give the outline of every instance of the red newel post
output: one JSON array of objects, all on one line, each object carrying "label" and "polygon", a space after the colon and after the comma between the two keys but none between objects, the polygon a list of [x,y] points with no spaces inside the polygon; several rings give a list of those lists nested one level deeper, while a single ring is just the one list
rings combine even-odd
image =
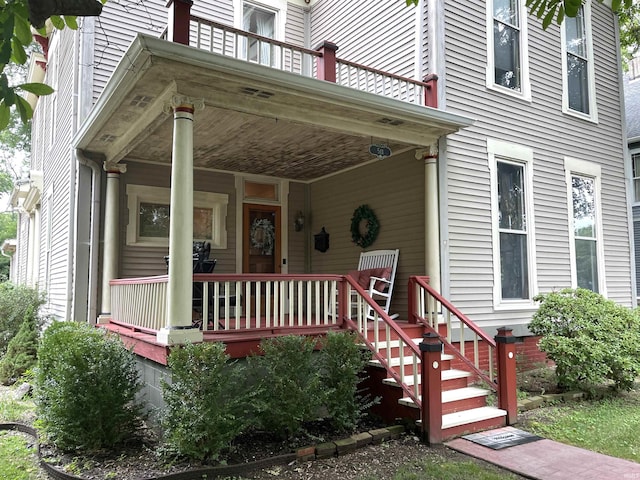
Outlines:
[{"label": "red newel post", "polygon": [[413,324],[417,323],[416,313],[417,309],[416,286],[415,276],[409,276],[408,289],[408,323]]},{"label": "red newel post", "polygon": [[168,40],[174,42],[189,45],[190,14],[190,10],[193,4],[193,0],[169,0],[166,6],[169,8],[168,23]]},{"label": "red newel post", "polygon": [[423,340],[419,345],[421,356],[421,385],[422,407],[421,415],[422,421],[422,437],[430,444],[438,444],[442,443],[442,420],[441,363],[442,342],[434,331],[423,335]]},{"label": "red newel post", "polygon": [[438,107],[438,98],[437,85],[438,77],[434,74],[430,74],[425,77],[423,81],[427,84],[425,91],[425,106],[436,108]]},{"label": "red newel post", "polygon": [[507,411],[507,424],[514,424],[517,420],[517,388],[516,365],[516,350],[515,345],[517,338],[512,335],[512,329],[505,327],[500,327],[495,339],[497,345],[498,377],[498,407]]},{"label": "red newel post", "polygon": [[328,41],[323,41],[315,50],[321,53],[322,57],[317,57],[317,77],[318,79],[336,83],[336,52],[338,49],[337,45]]},{"label": "red newel post", "polygon": [[343,277],[343,280],[339,283],[338,288],[338,312],[339,318],[337,319],[338,325],[342,325],[342,324],[347,312],[347,306],[349,299],[349,295],[347,294],[349,285],[346,277]]}]

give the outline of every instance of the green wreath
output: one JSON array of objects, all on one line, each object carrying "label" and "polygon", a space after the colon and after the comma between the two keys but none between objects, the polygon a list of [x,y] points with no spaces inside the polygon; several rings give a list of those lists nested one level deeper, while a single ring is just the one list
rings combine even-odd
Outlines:
[{"label": "green wreath", "polygon": [[[355,209],[351,222],[351,231],[352,241],[362,248],[366,248],[373,244],[378,235],[380,227],[378,220],[374,212],[368,205],[364,204]],[[363,220],[366,220],[366,233],[362,234],[360,231],[360,225]]]}]

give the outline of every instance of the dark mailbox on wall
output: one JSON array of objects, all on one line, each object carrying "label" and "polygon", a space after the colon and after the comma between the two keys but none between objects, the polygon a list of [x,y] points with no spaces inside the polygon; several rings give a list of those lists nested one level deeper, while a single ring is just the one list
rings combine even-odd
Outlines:
[{"label": "dark mailbox on wall", "polygon": [[315,243],[315,249],[321,252],[326,252],[329,248],[329,234],[326,232],[324,227],[322,227],[321,232],[314,235]]}]

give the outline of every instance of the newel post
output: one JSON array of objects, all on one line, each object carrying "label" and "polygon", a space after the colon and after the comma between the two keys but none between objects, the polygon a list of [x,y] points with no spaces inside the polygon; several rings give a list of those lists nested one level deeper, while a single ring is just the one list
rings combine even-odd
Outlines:
[{"label": "newel post", "polygon": [[512,335],[512,329],[505,327],[500,327],[495,338],[497,349],[498,373],[498,407],[507,411],[507,424],[514,424],[517,420],[517,387],[516,364],[516,350],[515,345],[517,338]]},{"label": "newel post", "polygon": [[441,363],[442,342],[434,331],[423,335],[423,340],[419,345],[421,356],[421,385],[422,407],[421,415],[422,421],[422,438],[430,444],[438,444],[442,443],[442,420]]},{"label": "newel post", "polygon": [[338,314],[339,316],[338,321],[338,325],[342,325],[344,319],[347,313],[347,309],[349,300],[348,289],[349,285],[346,277],[343,277],[338,287]]},{"label": "newel post", "polygon": [[438,108],[438,97],[437,86],[438,76],[434,74],[429,74],[422,80],[427,84],[425,88],[425,106],[434,108]]},{"label": "newel post", "polygon": [[168,15],[168,27],[167,40],[185,45],[189,45],[190,15],[190,10],[193,4],[193,0],[169,0],[166,6],[169,10]]},{"label": "newel post", "polygon": [[410,276],[408,283],[408,323],[413,324],[417,324],[417,291],[417,284],[414,276]]},{"label": "newel post", "polygon": [[317,57],[317,79],[336,83],[336,53],[338,49],[337,45],[328,41],[323,41],[315,50],[321,53],[321,57]]}]

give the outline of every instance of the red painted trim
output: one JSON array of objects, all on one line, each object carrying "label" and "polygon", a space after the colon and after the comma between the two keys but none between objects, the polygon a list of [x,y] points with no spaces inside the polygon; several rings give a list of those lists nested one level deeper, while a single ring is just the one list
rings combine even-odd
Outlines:
[{"label": "red painted trim", "polygon": [[195,109],[191,106],[182,105],[180,106],[174,107],[174,113],[183,112],[185,112],[193,115],[195,111]]},{"label": "red painted trim", "polygon": [[437,75],[433,74],[429,74],[424,78],[425,92],[425,106],[436,108],[438,107],[438,102],[437,83],[438,79]]},{"label": "red painted trim", "polygon": [[328,41],[323,41],[316,49],[322,56],[317,58],[317,79],[336,83],[336,52],[338,49],[337,45]]},{"label": "red painted trim", "polygon": [[510,328],[503,327],[498,329],[498,335],[496,336],[497,350],[498,376],[498,407],[507,411],[507,423],[510,425],[517,421],[517,385],[516,362],[516,345],[513,341],[515,339]]},{"label": "red painted trim", "polygon": [[[36,35],[33,35],[34,40],[41,46],[45,60],[48,60],[49,40],[49,38],[38,34],[34,34]],[[46,65],[44,68],[46,71]]]},{"label": "red painted trim", "polygon": [[[421,406],[422,416],[422,424],[423,438],[430,444],[442,444],[442,403],[441,352],[440,348],[429,351],[421,351],[421,393],[423,401]],[[433,338],[424,338],[423,343],[429,346],[441,346],[438,336]]]},{"label": "red painted trim", "polygon": [[190,9],[193,4],[193,0],[170,0],[167,4],[167,8],[173,8],[173,26],[172,31],[174,36],[168,40],[185,45],[189,45],[190,15]]}]

